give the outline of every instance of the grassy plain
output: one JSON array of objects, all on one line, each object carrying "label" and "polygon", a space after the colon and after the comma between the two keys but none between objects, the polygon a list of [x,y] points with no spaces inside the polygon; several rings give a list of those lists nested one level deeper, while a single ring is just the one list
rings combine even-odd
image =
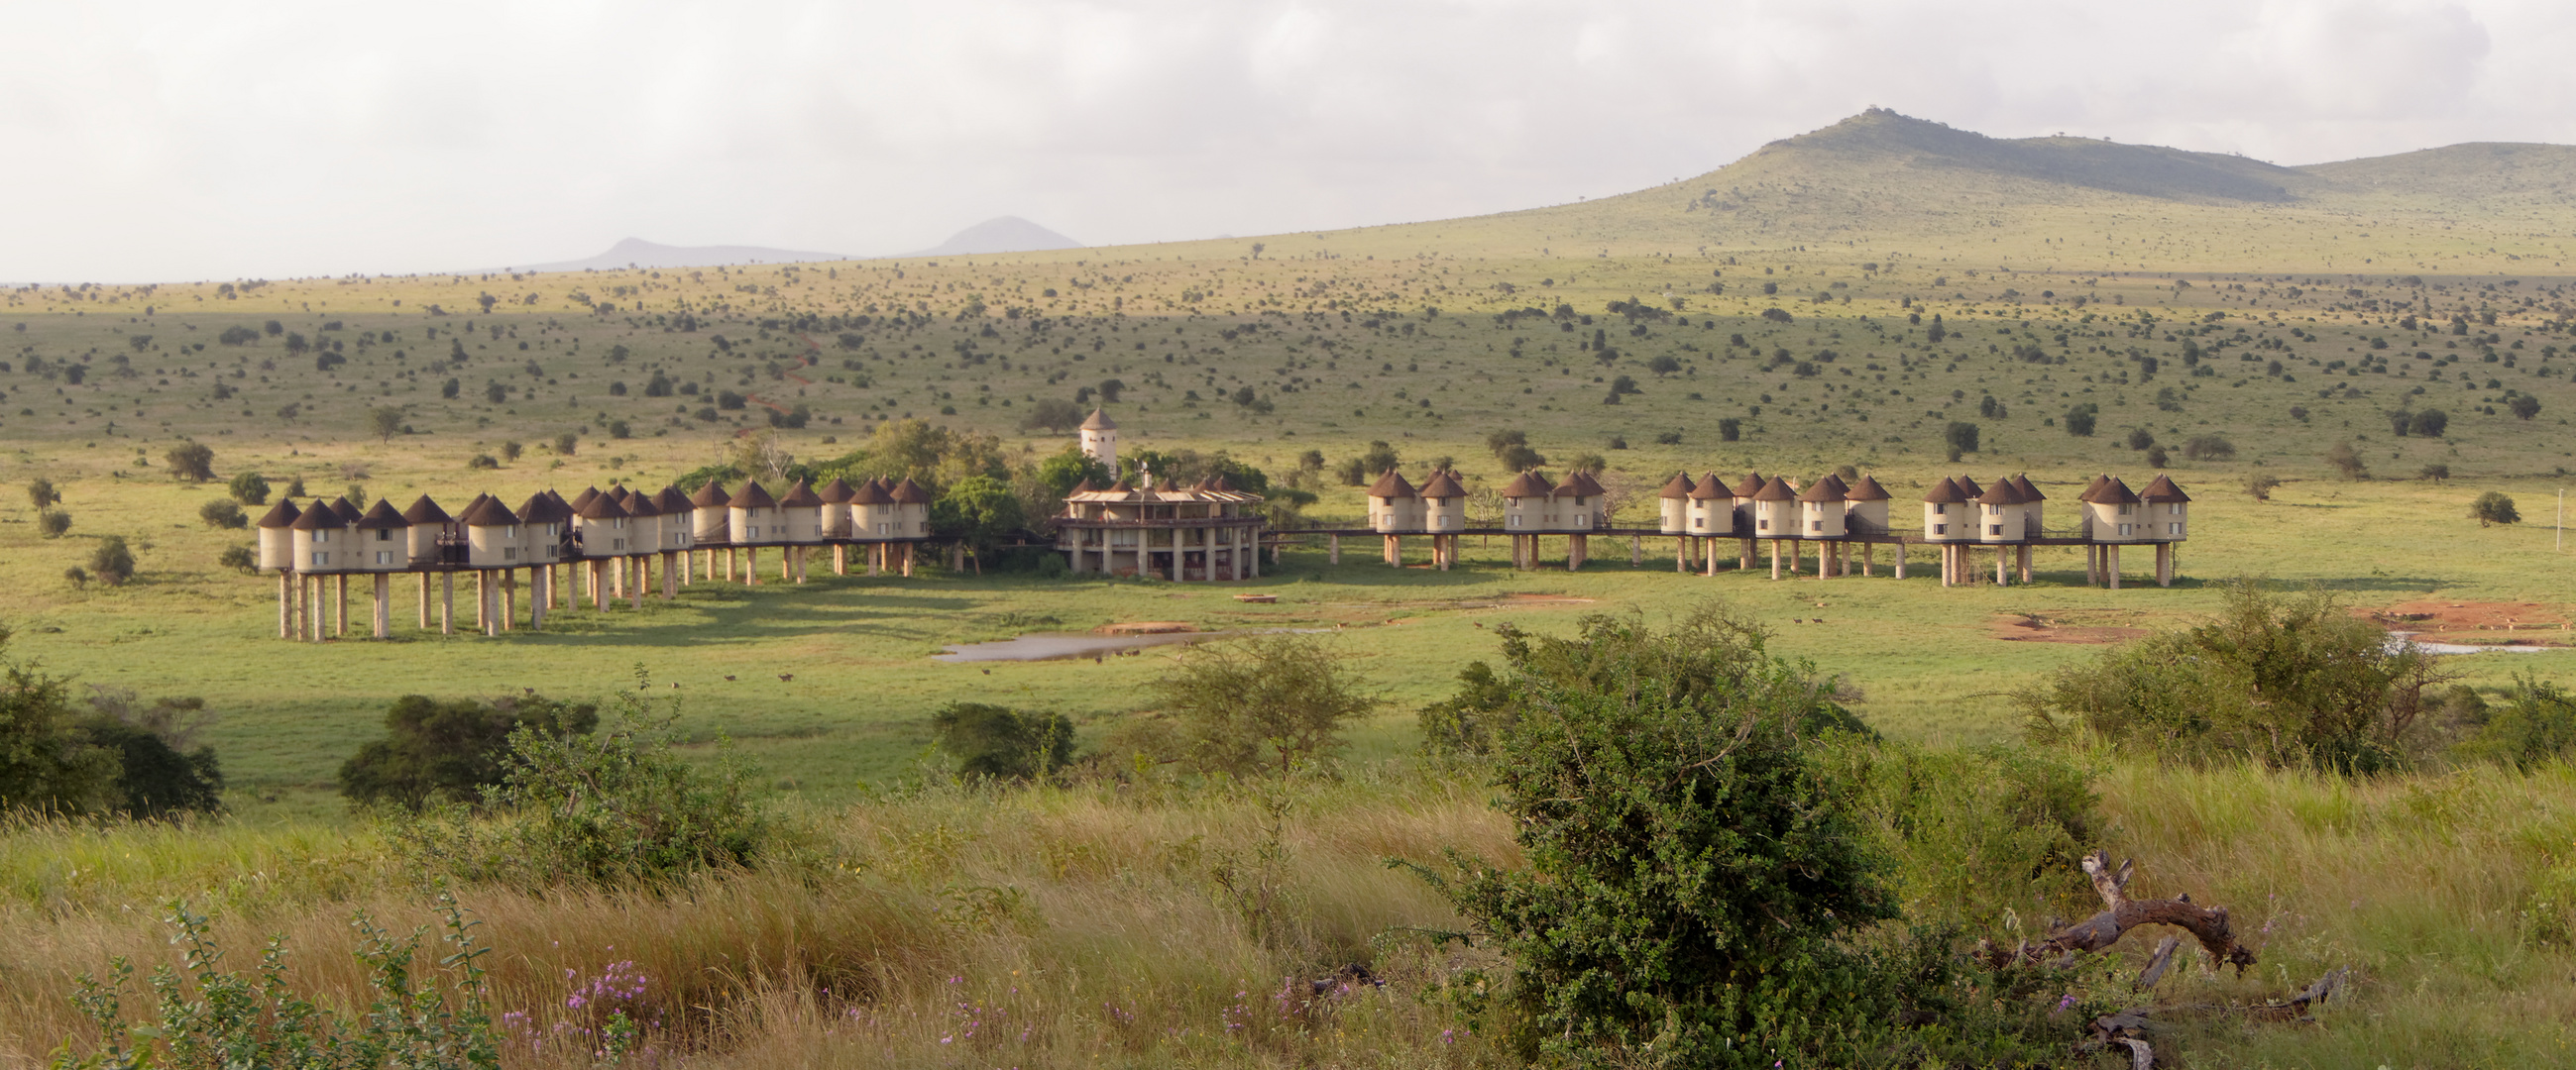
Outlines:
[{"label": "grassy plain", "polygon": [[[1414,708],[1446,693],[1462,662],[1491,654],[1496,623],[1559,631],[1587,612],[1676,613],[1718,597],[1771,626],[1775,647],[1849,679],[1864,717],[1894,737],[1948,746],[2008,742],[2017,726],[1998,694],[2102,647],[2026,640],[2031,616],[2071,630],[2170,627],[2215,606],[2214,581],[2247,574],[2335,587],[2363,609],[2424,600],[2528,604],[2530,619],[2567,620],[2564,554],[2547,522],[2576,449],[2564,235],[2576,213],[2552,187],[2564,149],[2365,161],[2280,175],[2241,167],[2148,195],[2056,181],[1914,127],[1866,116],[1670,188],[1505,216],[1232,241],[970,258],[714,269],[25,288],[0,293],[0,607],[14,654],[96,686],[208,700],[237,815],[221,834],[10,835],[0,849],[23,950],[0,989],[57,993],[64,966],[149,942],[149,898],[196,890],[327,949],[350,902],[395,909],[400,881],[371,830],[343,819],[330,779],[396,695],[599,694],[646,668],[701,741],[730,735],[869,877],[818,892],[750,883],[708,891],[772,927],[653,947],[678,919],[632,903],[481,902],[512,946],[651,947],[658,976],[712,976],[714,956],[763,964],[730,999],[739,1061],[920,1065],[937,1040],[925,1022],[849,1024],[786,975],[876,976],[889,1008],[942,1008],[947,975],[1003,998],[1010,969],[1054,971],[1055,1052],[1126,1052],[1126,1062],[1464,1063],[1438,1014],[1397,1001],[1364,1020],[1369,1043],[1220,1052],[1126,1038],[1091,1006],[1167,1005],[1170,1027],[1216,1021],[1233,992],[1313,963],[1248,944],[1169,845],[1245,843],[1250,804],[1182,800],[1166,811],[1077,796],[851,807],[922,751],[928,712],[953,699],[1063,710],[1094,740],[1170,655],[961,666],[928,660],[942,645],[1135,620],[1183,620],[1204,628],[1330,628],[1390,701],[1355,737],[1356,778],[1295,832],[1324,955],[1388,923],[1437,923],[1439,910],[1370,868],[1375,854],[1504,843],[1472,787],[1405,782]],[[1515,428],[1557,463],[1598,452],[1636,524],[1673,470],[1815,474],[1852,463],[1894,490],[1900,524],[1941,474],[2030,472],[2062,511],[2091,473],[2151,474],[2127,434],[2145,429],[2197,503],[2178,588],[2084,589],[2073,552],[2043,551],[2038,585],[1942,590],[1933,579],[1676,577],[1669,542],[1602,548],[1582,573],[1510,571],[1499,548],[1471,544],[1458,571],[1389,570],[1356,544],[1338,567],[1309,545],[1244,587],[952,575],[695,588],[642,611],[561,612],[544,634],[443,638],[411,628],[411,587],[397,583],[395,642],[275,640],[272,582],[214,564],[250,536],[195,520],[220,487],[171,481],[162,453],[186,440],[213,447],[216,471],[397,500],[671,481],[798,404],[811,420],[779,435],[801,457],[837,456],[889,418],[996,434],[1019,461],[1058,452],[1070,438],[1019,426],[1030,405],[1117,380],[1127,449],[1226,451],[1281,478],[1311,449],[1333,466],[1382,440],[1415,472],[1446,458],[1483,491],[1508,479],[1483,438]],[[2477,773],[2369,785],[2106,766],[2112,844],[2208,901],[2285,905],[2271,992],[2323,962],[2364,963],[2362,1009],[2317,1032],[2215,1036],[2236,1065],[2533,1065],[2564,1049],[2567,961],[2522,919],[2571,843],[2565,776]],[[961,931],[924,913],[957,887],[1028,888],[1046,926]],[[76,589],[61,577],[109,533],[133,540],[142,573],[126,587]],[[2466,683],[2499,686],[2518,670],[2565,679],[2569,653],[2450,658]],[[49,1047],[64,1008],[37,997],[8,1009],[9,1060]],[[865,966],[803,962],[781,931],[908,949]],[[72,532],[42,539],[17,488],[41,476],[61,488]],[[2513,494],[2530,523],[2482,529],[2465,512],[2482,490]],[[521,951],[532,1004],[576,956]],[[1358,490],[1321,479],[1314,519],[1357,517]],[[1979,423],[1982,449],[1952,465],[1940,448],[1948,422]],[[2390,411],[2446,411],[2441,435],[2392,434]],[[2322,456],[2349,442],[2375,477],[2341,479]],[[364,423],[372,407],[401,406],[408,430],[379,440]],[[2293,199],[2220,197],[2236,181],[2278,181]],[[2079,403],[2101,406],[2096,435],[2069,435],[2063,419]],[[1427,977],[1458,965],[1429,955],[1379,960]],[[494,472],[466,465],[514,440],[530,449]],[[2200,435],[2229,439],[2231,459],[2186,458]],[[2288,480],[2266,503],[2240,490],[2253,474]]]}]

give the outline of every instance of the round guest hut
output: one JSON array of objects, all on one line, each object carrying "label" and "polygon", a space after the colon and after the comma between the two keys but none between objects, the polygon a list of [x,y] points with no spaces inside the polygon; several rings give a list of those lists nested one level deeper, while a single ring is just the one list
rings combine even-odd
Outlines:
[{"label": "round guest hut", "polygon": [[822,504],[819,510],[819,526],[825,539],[833,543],[833,566],[835,575],[848,575],[847,542],[853,538],[855,529],[851,506],[856,491],[842,478],[837,476],[815,491]]},{"label": "round guest hut", "polygon": [[811,548],[825,541],[820,513],[824,503],[807,481],[800,479],[779,498],[779,522],[782,530],[781,573],[782,582],[804,583],[806,578],[806,559]]},{"label": "round guest hut", "polygon": [[1714,472],[1706,472],[1690,493],[1687,512],[1689,535],[1702,540],[1706,576],[1716,575],[1721,541],[1736,532],[1736,517],[1732,492]]},{"label": "round guest hut", "polygon": [[1418,492],[1431,540],[1435,567],[1443,571],[1449,570],[1456,562],[1459,533],[1466,527],[1466,490],[1452,471],[1435,470]]},{"label": "round guest hut", "polygon": [[294,524],[302,512],[289,499],[283,498],[257,521],[257,562],[260,569],[277,571],[279,578],[279,634],[282,639],[296,638],[299,634],[297,616],[299,603]]},{"label": "round guest hut", "polygon": [[[891,542],[895,537],[896,511],[890,489],[881,479],[871,477],[854,489],[849,509],[854,539],[860,542],[866,559],[865,568],[867,576],[879,576],[888,568]],[[1077,493],[1096,490],[1087,479],[1075,489]]]},{"label": "round guest hut", "polygon": [[1550,486],[1541,474],[1535,471],[1522,471],[1502,491],[1504,502],[1504,526],[1510,545],[1513,567],[1520,569],[1537,568],[1537,533],[1545,528]]},{"label": "round guest hut", "polygon": [[2155,572],[2159,586],[2171,587],[2175,574],[2175,544],[2187,539],[2189,533],[2187,510],[2190,498],[2180,487],[2163,474],[2159,474],[2140,495],[2148,539],[2156,544]]},{"label": "round guest hut", "polygon": [[586,567],[589,591],[594,609],[605,610],[610,598],[625,598],[627,589],[627,564],[633,552],[630,545],[632,516],[613,493],[599,493],[575,510],[577,544]]},{"label": "round guest hut", "polygon": [[375,638],[388,638],[390,634],[391,573],[409,569],[408,523],[386,500],[378,499],[351,527],[358,569],[369,574],[372,582],[371,599],[370,634]]},{"label": "round guest hut", "polygon": [[1562,481],[1549,492],[1548,504],[1549,530],[1568,535],[1568,571],[1578,570],[1587,561],[1590,533],[1607,526],[1606,491],[1589,474],[1581,471],[1570,471]]},{"label": "round guest hut", "polygon": [[1747,478],[1729,488],[1733,518],[1733,529],[1739,539],[1739,570],[1748,570],[1752,568],[1756,550],[1756,542],[1760,535],[1755,526],[1757,518],[1754,499],[1770,481],[1757,472],[1748,472]]},{"label": "round guest hut", "polygon": [[1401,535],[1423,531],[1423,508],[1416,490],[1398,471],[1389,468],[1367,491],[1369,527],[1382,536],[1382,559],[1390,566],[1401,566]]},{"label": "round guest hut", "polygon": [[[912,575],[914,551],[919,542],[930,537],[930,514],[932,495],[907,475],[888,489],[889,496],[893,499],[894,544],[888,551],[898,559],[900,575],[907,577]],[[958,565],[962,567],[962,543],[955,549],[959,556]]]},{"label": "round guest hut", "polygon": [[759,585],[757,553],[761,546],[783,545],[785,536],[776,500],[755,481],[751,481],[727,503],[733,545],[741,548],[744,554],[745,584]]},{"label": "round guest hut", "polygon": [[[1689,534],[1689,498],[1697,486],[1685,472],[1678,473],[1659,491],[1659,531],[1665,535],[1684,536]],[[1677,564],[1686,558],[1686,553],[1677,549]]]},{"label": "round guest hut", "polygon": [[329,635],[330,601],[325,595],[330,579],[336,579],[339,587],[338,609],[339,631],[345,633],[345,574],[352,569],[351,536],[347,525],[330,505],[317,499],[291,523],[295,564],[302,583],[301,601],[306,608],[303,624],[310,639],[320,641]]},{"label": "round guest hut", "polygon": [[[1842,574],[1841,555],[1846,546],[1848,502],[1846,497],[1847,485],[1836,475],[1827,473],[1796,495],[1797,537],[1819,541],[1817,548],[1817,574],[1820,578]],[[1795,573],[1795,550],[1793,549],[1791,572]]]},{"label": "round guest hut", "polygon": [[726,556],[725,578],[731,580],[733,571],[730,537],[730,496],[719,481],[710,480],[688,498],[693,509],[691,531],[693,544],[705,550],[705,566],[702,574],[711,581],[716,578],[715,557],[718,547],[724,547]]},{"label": "round guest hut", "polygon": [[[629,572],[633,582],[629,595],[636,608],[640,608],[645,588],[649,586],[651,566],[663,543],[664,519],[652,496],[640,490],[631,490],[621,498],[621,504],[629,511]],[[664,597],[675,595],[666,569],[664,577]]]},{"label": "round guest hut", "polygon": [[[1775,475],[1769,478],[1753,496],[1753,537],[1770,542],[1772,578],[1779,579],[1782,575],[1783,539],[1795,539],[1797,532],[1797,512],[1796,491],[1781,477]],[[1794,558],[1789,564],[1789,572],[1795,573]],[[1787,548],[1794,553],[1796,544],[1790,542]]]}]

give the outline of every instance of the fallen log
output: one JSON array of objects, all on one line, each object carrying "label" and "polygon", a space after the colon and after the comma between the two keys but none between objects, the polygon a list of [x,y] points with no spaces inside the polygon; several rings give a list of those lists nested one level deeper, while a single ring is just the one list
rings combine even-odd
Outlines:
[{"label": "fallen log", "polygon": [[[2172,899],[2130,899],[2124,892],[2134,872],[2134,860],[2124,861],[2115,871],[2106,854],[2098,850],[2083,858],[2082,866],[2106,908],[2088,919],[2061,928],[2037,944],[2023,944],[2008,953],[1989,943],[1982,951],[1989,964],[1997,968],[2015,961],[2037,962],[2054,956],[2069,964],[2077,954],[2099,953],[2115,945],[2127,931],[2140,925],[2156,924],[2171,925],[2191,933],[2215,963],[2235,965],[2239,974],[2257,961],[2256,953],[2235,941],[2226,907],[2205,908],[2192,903],[2187,893]],[[2161,977],[2168,952],[2148,967],[2154,977]],[[2142,974],[2142,984],[2153,981]]]}]

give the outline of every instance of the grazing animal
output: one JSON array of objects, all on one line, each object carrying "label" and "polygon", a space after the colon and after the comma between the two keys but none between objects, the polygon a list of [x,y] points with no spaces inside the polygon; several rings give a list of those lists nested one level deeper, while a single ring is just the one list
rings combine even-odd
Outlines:
[{"label": "grazing animal", "polygon": [[778,674],[778,679],[782,682],[791,682],[793,678],[793,673]]},{"label": "grazing animal", "polygon": [[981,670],[982,674],[987,676],[991,675],[991,670],[988,668]]},{"label": "grazing animal", "polygon": [[733,675],[728,674],[723,677],[724,680],[729,682],[733,681],[737,678]]}]

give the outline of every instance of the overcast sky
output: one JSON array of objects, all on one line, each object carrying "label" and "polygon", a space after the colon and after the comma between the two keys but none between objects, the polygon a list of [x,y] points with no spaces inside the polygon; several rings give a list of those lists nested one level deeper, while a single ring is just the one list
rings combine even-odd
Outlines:
[{"label": "overcast sky", "polygon": [[1370,0],[1258,3],[1209,0],[618,3],[0,0],[0,281],[150,281],[463,269],[586,257],[629,235],[668,244],[749,244],[865,255],[922,248],[991,215],[1019,214],[1091,245],[1244,235],[1477,214],[1616,193],[1714,169],[1761,145],[1877,105],[2002,137],[2066,132],[2307,163],[2473,140],[2576,141],[2576,3],[2160,1],[2131,3],[1551,2]]}]

